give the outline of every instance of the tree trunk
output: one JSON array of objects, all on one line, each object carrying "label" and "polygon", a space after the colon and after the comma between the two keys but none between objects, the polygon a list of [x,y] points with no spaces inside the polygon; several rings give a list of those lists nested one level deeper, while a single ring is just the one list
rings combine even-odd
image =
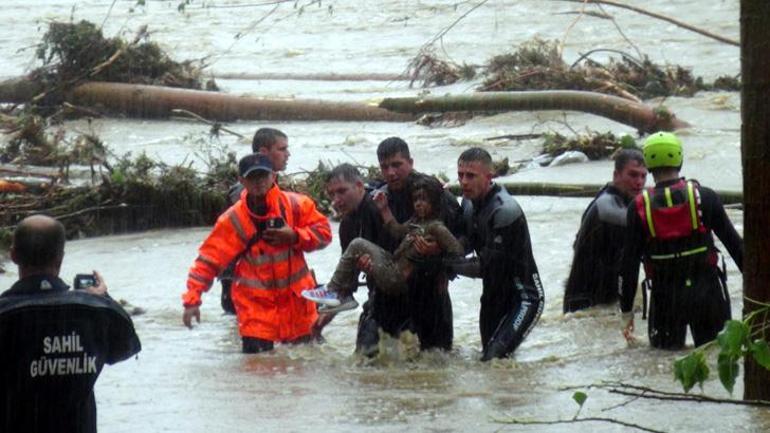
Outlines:
[{"label": "tree trunk", "polygon": [[388,73],[351,73],[347,74],[339,73],[213,73],[215,79],[261,80],[287,80],[310,81],[405,81],[409,79],[402,74]]},{"label": "tree trunk", "polygon": [[[740,15],[741,24],[742,94],[742,150],[744,202],[744,226],[745,248],[743,270],[744,292],[744,315],[758,307],[748,299],[770,303],[770,255],[766,254],[770,239],[770,100],[770,55],[770,2],[766,0],[742,0]],[[745,357],[744,399],[770,400],[770,371],[763,369],[750,355]]]},{"label": "tree trunk", "polygon": [[[536,182],[498,182],[497,183],[504,187],[510,194],[515,195],[547,196],[564,197],[594,197],[604,185],[586,184],[567,184]],[[724,204],[734,204],[741,203],[743,198],[742,193],[735,191],[717,191]],[[448,187],[449,191],[456,195],[460,195],[461,191],[459,185],[452,185]]]},{"label": "tree trunk", "polygon": [[567,110],[580,111],[599,115],[636,128],[641,132],[655,132],[661,130],[672,130],[690,126],[685,122],[677,119],[673,114],[622,98],[594,92],[576,91],[526,91],[522,92],[488,92],[465,95],[438,97],[417,97],[387,98],[380,103],[380,107],[399,112],[412,113],[467,111],[501,112],[508,111]]},{"label": "tree trunk", "polygon": [[[117,114],[146,118],[167,118],[171,116],[174,109],[187,110],[205,118],[218,121],[249,120],[289,120],[376,121],[403,122],[416,120],[414,115],[392,112],[379,107],[362,103],[314,100],[272,99],[249,97],[213,92],[156,86],[103,82],[86,82],[69,91],[65,97],[65,101],[75,105],[101,109]],[[23,103],[43,91],[35,82],[24,79],[13,79],[0,83],[0,102]]]}]

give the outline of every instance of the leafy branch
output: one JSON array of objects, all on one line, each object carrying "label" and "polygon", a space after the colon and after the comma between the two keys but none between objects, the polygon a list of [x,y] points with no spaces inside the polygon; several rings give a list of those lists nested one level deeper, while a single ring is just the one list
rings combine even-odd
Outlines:
[{"label": "leafy branch", "polygon": [[[770,309],[770,304],[747,300],[761,307],[749,312],[742,321],[734,320],[727,321],[724,328],[718,335],[716,339],[697,348],[687,355],[677,359],[674,363],[674,371],[675,379],[681,383],[685,392],[689,392],[696,383],[702,388],[703,383],[709,378],[710,369],[707,363],[707,355],[718,348],[719,352],[717,356],[717,370],[720,381],[725,389],[732,394],[735,382],[740,370],[738,361],[746,356],[751,355],[757,363],[766,369],[770,370],[770,349],[766,336],[766,331],[769,325],[767,319]],[[761,317],[759,324],[753,322]]]}]

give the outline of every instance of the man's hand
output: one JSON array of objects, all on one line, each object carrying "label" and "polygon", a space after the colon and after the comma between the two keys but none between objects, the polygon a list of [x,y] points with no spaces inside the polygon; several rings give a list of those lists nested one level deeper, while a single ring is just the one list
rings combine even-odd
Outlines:
[{"label": "man's hand", "polygon": [[425,256],[430,256],[437,255],[441,253],[441,249],[437,241],[433,240],[427,240],[422,236],[417,235],[413,239],[413,244],[416,250],[420,255]]},{"label": "man's hand", "polygon": [[96,284],[93,286],[88,287],[84,290],[88,293],[95,294],[93,295],[103,296],[107,294],[107,287],[102,277],[98,272],[94,270],[93,273]]},{"label": "man's hand", "polygon": [[273,246],[289,245],[290,246],[295,244],[298,240],[298,235],[290,226],[283,226],[285,227],[267,229],[263,232],[262,237],[267,243]]},{"label": "man's hand", "polygon": [[373,270],[373,263],[370,255],[366,254],[362,254],[358,259],[357,264],[358,269],[367,274],[371,273]]},{"label": "man's hand", "polygon": [[192,321],[193,316],[199,324],[200,322],[200,311],[198,306],[192,306],[190,307],[185,307],[183,315],[183,321],[184,325],[191,329],[193,328]]},{"label": "man's hand", "polygon": [[387,194],[383,191],[378,190],[373,193],[373,201],[380,212],[382,212],[386,209],[388,209],[388,203]]},{"label": "man's hand", "polygon": [[632,344],[636,343],[636,339],[633,334],[634,332],[634,317],[632,312],[627,313],[622,313],[621,323],[622,327],[622,333],[628,344]]}]

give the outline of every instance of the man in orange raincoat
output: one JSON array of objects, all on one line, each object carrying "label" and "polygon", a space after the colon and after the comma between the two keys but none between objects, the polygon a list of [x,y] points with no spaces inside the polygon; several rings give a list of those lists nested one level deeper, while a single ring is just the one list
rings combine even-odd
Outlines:
[{"label": "man in orange raincoat", "polygon": [[331,242],[331,230],[327,218],[317,210],[314,201],[305,195],[280,190],[274,181],[275,176],[270,158],[262,154],[250,154],[239,161],[239,180],[244,187],[239,200],[218,218],[214,228],[199,249],[199,254],[189,272],[186,292],[183,296],[184,311],[183,323],[192,328],[192,319],[200,320],[201,293],[210,288],[214,279],[231,261],[236,260],[232,292],[244,353],[254,353],[271,350],[275,342],[305,342],[311,340],[311,328],[317,317],[315,304],[300,297],[301,291],[315,286],[315,280],[305,261],[303,253],[325,248]]}]

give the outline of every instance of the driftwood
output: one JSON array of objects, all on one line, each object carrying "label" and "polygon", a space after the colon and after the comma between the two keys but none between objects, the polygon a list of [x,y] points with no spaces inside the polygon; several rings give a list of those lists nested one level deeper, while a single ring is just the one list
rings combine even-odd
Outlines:
[{"label": "driftwood", "polygon": [[739,41],[727,38],[687,24],[664,15],[659,14],[619,2],[610,0],[557,0],[559,1],[563,1],[579,3],[584,3],[602,4],[626,9],[645,15],[671,23],[677,26],[693,32],[697,33],[715,40],[735,46],[740,46]]},{"label": "driftwood", "polygon": [[221,79],[254,80],[280,80],[325,81],[402,81],[409,79],[404,74],[385,73],[351,73],[347,74],[337,73],[308,73],[304,74],[298,73],[213,73],[214,78]]},{"label": "driftwood", "polygon": [[[393,122],[412,121],[417,118],[413,115],[397,113],[363,103],[314,100],[272,99],[239,96],[213,92],[146,85],[102,82],[87,82],[72,89],[65,95],[65,101],[75,105],[101,109],[107,112],[143,118],[169,118],[175,109],[188,110],[213,121],[254,120],[327,120],[350,121],[388,121]],[[0,102],[24,103],[39,93],[40,87],[24,79],[14,79],[0,83]]]},{"label": "driftwood", "polygon": [[688,123],[676,118],[673,114],[622,98],[594,92],[572,91],[526,91],[522,92],[488,92],[463,95],[436,97],[414,97],[386,98],[380,103],[380,107],[399,112],[416,114],[420,113],[465,111],[488,112],[556,110],[567,110],[587,112],[608,118],[621,123],[635,127],[641,132],[653,132],[663,130],[673,130],[688,127]]},{"label": "driftwood", "polygon": [[[546,196],[567,197],[594,197],[604,185],[580,184],[537,183],[507,182],[499,183],[507,189],[510,194],[517,195]],[[736,191],[717,191],[724,204],[732,204],[741,203],[743,199],[743,193]],[[449,185],[448,190],[456,195],[460,195],[461,191],[459,185]]]}]

